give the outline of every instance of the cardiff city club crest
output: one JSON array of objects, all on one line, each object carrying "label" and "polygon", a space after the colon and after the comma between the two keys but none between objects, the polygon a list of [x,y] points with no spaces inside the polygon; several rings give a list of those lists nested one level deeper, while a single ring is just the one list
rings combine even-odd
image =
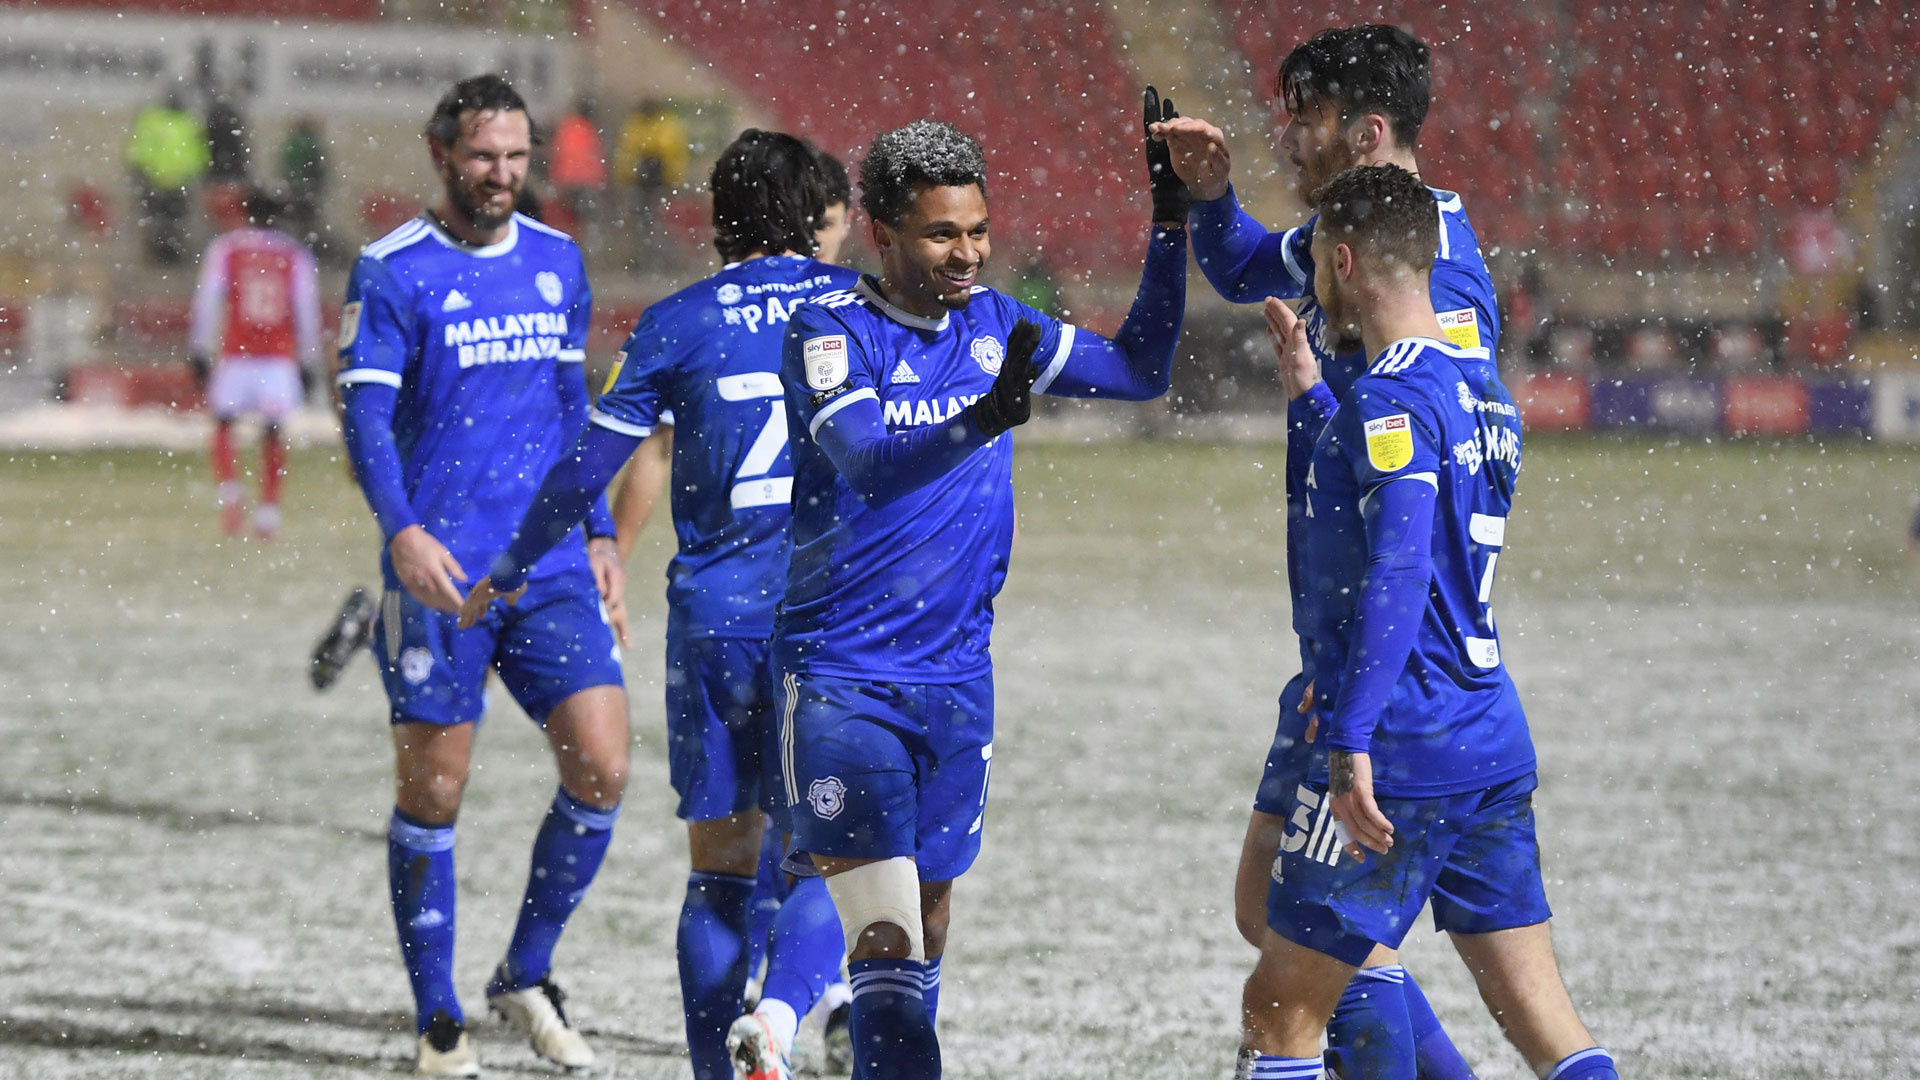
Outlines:
[{"label": "cardiff city club crest", "polygon": [[1004,350],[1000,341],[990,337],[976,338],[971,344],[971,356],[987,374],[997,376],[1001,369],[1004,358]]},{"label": "cardiff city club crest", "polygon": [[813,781],[809,788],[809,800],[816,815],[825,820],[833,820],[844,808],[844,797],[847,789],[843,782],[837,777],[831,776]]},{"label": "cardiff city club crest", "polygon": [[549,305],[558,306],[563,298],[563,288],[562,283],[558,275],[550,271],[541,271],[536,276],[535,282],[536,288],[541,296]]}]

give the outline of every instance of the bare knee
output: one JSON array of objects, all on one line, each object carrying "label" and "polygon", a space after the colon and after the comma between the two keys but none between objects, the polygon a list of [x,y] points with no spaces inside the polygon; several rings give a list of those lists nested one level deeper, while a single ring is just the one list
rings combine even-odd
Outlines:
[{"label": "bare knee", "polygon": [[465,768],[453,769],[449,767],[417,769],[410,775],[402,776],[397,784],[396,805],[411,818],[428,824],[441,825],[453,822],[460,808],[467,776]]},{"label": "bare knee", "polygon": [[572,796],[601,810],[610,810],[622,801],[628,778],[629,760],[626,749],[623,745],[598,754],[585,752],[569,763],[563,756],[561,767],[562,784]]}]

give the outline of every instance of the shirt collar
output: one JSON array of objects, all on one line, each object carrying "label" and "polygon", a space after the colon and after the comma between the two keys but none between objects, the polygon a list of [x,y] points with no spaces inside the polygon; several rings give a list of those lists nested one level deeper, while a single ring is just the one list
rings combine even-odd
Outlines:
[{"label": "shirt collar", "polygon": [[889,303],[882,294],[877,281],[870,275],[862,275],[854,290],[879,309],[881,313],[894,321],[911,328],[932,331],[943,331],[949,326],[950,312],[943,312],[937,320],[914,315]]}]

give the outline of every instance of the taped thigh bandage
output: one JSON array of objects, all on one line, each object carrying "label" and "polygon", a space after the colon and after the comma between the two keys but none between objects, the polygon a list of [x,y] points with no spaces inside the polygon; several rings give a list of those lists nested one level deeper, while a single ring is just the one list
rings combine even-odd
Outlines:
[{"label": "taped thigh bandage", "polygon": [[897,857],[863,865],[827,878],[826,883],[840,918],[849,953],[856,948],[862,932],[874,924],[885,922],[899,926],[909,938],[910,959],[924,964],[926,958],[921,910],[920,885],[916,864],[910,857]]}]

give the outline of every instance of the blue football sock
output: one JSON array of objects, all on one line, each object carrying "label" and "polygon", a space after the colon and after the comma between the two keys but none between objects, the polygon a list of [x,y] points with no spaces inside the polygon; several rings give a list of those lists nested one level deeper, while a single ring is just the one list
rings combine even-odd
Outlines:
[{"label": "blue football sock", "polygon": [[942,957],[935,956],[926,961],[923,983],[923,994],[925,1005],[930,1021],[937,1022],[941,977],[941,967]]},{"label": "blue football sock", "polygon": [[1419,1080],[1476,1080],[1472,1069],[1451,1041],[1414,978],[1408,972],[1402,985],[1410,1026],[1414,1041]]},{"label": "blue football sock", "polygon": [[434,1013],[445,1011],[458,1021],[465,1022],[452,979],[457,886],[454,871],[454,826],[433,826],[412,819],[396,808],[389,823],[388,846],[390,897],[400,945],[416,1005],[418,1031],[424,1033]]},{"label": "blue football sock", "polygon": [[1321,1058],[1290,1058],[1261,1054],[1255,1056],[1249,1064],[1245,1073],[1246,1080],[1319,1080],[1323,1075],[1323,1063]]},{"label": "blue football sock", "polygon": [[828,985],[837,978],[845,950],[842,927],[823,878],[809,877],[798,880],[779,910],[773,924],[766,977],[760,999],[783,1001],[799,1017],[805,1017]]},{"label": "blue football sock", "polygon": [[529,877],[518,920],[505,960],[488,989],[489,994],[532,987],[550,973],[553,951],[567,921],[596,875],[608,847],[620,807],[602,811],[577,799],[561,788],[539,828],[533,848]]},{"label": "blue football sock", "polygon": [[747,935],[754,884],[753,878],[696,871],[690,874],[677,933],[677,953],[689,1050],[695,1080],[733,1080],[733,1071],[724,1044],[729,1025],[743,1012],[743,996],[747,974]]},{"label": "blue football sock", "polygon": [[1416,1080],[1416,1049],[1405,996],[1401,988],[1405,970],[1396,965],[1359,970],[1348,984],[1327,1026],[1329,1053],[1342,1072],[1359,1080]]},{"label": "blue football sock", "polygon": [[778,830],[769,826],[765,830],[752,903],[748,939],[748,971],[750,977],[762,970],[762,963],[766,960],[769,937],[772,932],[775,918],[788,893],[787,876],[781,869],[782,853],[782,836]]},{"label": "blue football sock", "polygon": [[924,965],[910,959],[872,958],[849,963],[852,998],[850,1028],[854,1057],[853,1080],[936,1080],[942,1074],[939,1046],[923,1000]]},{"label": "blue football sock", "polygon": [[1615,1063],[1606,1050],[1596,1046],[1570,1055],[1555,1065],[1542,1080],[1618,1080]]}]

